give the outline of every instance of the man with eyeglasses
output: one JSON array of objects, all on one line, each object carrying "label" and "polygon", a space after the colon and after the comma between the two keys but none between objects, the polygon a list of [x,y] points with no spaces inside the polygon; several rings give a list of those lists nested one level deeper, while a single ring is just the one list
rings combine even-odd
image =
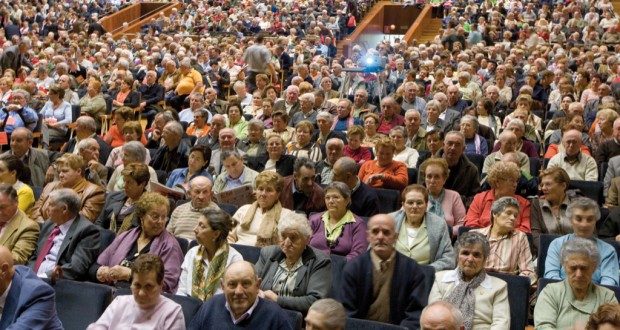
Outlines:
[{"label": "man with eyeglasses", "polygon": [[548,168],[559,167],[564,169],[568,174],[571,180],[598,181],[598,167],[596,161],[590,156],[581,152],[582,142],[582,134],[578,130],[572,129],[565,132],[562,138],[562,144],[564,148],[564,151],[557,154],[551,158],[547,167]]},{"label": "man with eyeglasses", "polygon": [[11,134],[17,127],[25,127],[32,131],[35,129],[38,119],[38,115],[33,109],[28,106],[30,96],[29,93],[21,89],[13,90],[12,102],[3,107],[0,113],[0,128],[2,131]]}]

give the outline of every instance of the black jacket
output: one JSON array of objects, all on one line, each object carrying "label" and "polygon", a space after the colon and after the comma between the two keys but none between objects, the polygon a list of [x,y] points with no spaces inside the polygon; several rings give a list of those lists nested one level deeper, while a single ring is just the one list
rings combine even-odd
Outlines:
[{"label": "black jacket", "polygon": [[[289,176],[293,174],[293,166],[296,158],[291,155],[287,155],[283,154],[277,162],[276,160],[276,172],[283,177]],[[247,157],[247,166],[252,169],[258,172],[262,172],[264,170],[266,162],[269,160],[268,155],[257,157]]]}]

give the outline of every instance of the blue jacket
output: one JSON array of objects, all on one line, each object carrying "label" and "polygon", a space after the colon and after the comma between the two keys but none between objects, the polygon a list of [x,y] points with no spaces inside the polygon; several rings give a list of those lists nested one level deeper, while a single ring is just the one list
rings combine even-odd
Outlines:
[{"label": "blue jacket", "polygon": [[[167,187],[172,188],[178,184],[183,184],[188,174],[189,169],[186,167],[184,168],[180,168],[173,170],[168,178],[166,185]],[[204,176],[210,179],[213,185],[214,180],[207,170],[204,170],[194,174],[190,179],[189,177],[188,183],[192,179],[198,176]]]},{"label": "blue jacket", "polygon": [[35,273],[25,266],[15,266],[15,271],[4,307],[0,324],[0,330],[9,329],[39,329],[46,330],[63,329],[62,325],[56,314],[55,297],[55,292],[50,286],[37,277]]}]

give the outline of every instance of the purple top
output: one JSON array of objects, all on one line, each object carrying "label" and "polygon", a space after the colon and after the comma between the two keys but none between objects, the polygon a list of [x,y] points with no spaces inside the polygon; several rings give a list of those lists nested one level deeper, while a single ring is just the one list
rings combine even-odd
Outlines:
[{"label": "purple top", "polygon": [[344,225],[341,236],[337,240],[335,246],[330,247],[325,236],[325,228],[324,223],[321,218],[325,212],[321,212],[310,216],[309,220],[313,232],[309,244],[311,246],[322,251],[327,254],[333,254],[345,256],[348,261],[365,252],[368,248],[368,243],[366,237],[366,224],[363,219],[354,214],[356,222]]},{"label": "purple top", "polygon": [[[164,282],[163,291],[170,293],[175,293],[178,286],[178,282],[181,272],[181,266],[184,259],[183,253],[176,238],[165,229],[164,229],[161,234],[153,239],[149,252],[160,257],[164,264]],[[97,259],[97,263],[103,266],[113,267],[120,264],[130,251],[132,246],[137,241],[142,229],[138,227],[125,232],[119,235],[103,252]]]}]

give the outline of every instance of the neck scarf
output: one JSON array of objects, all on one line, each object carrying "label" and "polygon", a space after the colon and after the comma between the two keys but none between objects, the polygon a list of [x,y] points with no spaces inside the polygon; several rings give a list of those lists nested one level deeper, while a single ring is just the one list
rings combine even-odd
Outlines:
[{"label": "neck scarf", "polygon": [[443,218],[444,214],[443,209],[441,204],[445,195],[445,187],[441,192],[438,198],[436,199],[429,193],[428,198],[429,196],[429,204],[428,209],[427,211],[436,215]]},{"label": "neck scarf", "polygon": [[336,240],[341,236],[343,228],[346,224],[355,223],[355,219],[351,211],[347,211],[343,217],[339,220],[331,231],[329,230],[330,226],[330,216],[328,211],[324,213],[321,218],[324,224],[325,230],[325,235],[327,242],[330,247],[335,246]]},{"label": "neck scarf", "polygon": [[460,282],[454,289],[447,298],[446,301],[462,311],[464,319],[465,329],[469,330],[473,329],[473,322],[475,307],[475,295],[474,291],[482,282],[485,279],[486,273],[484,269],[477,275],[468,282],[463,281],[463,274],[460,268],[457,268],[458,276]]},{"label": "neck scarf", "polygon": [[[258,231],[256,245],[258,247],[273,245],[277,244],[276,226],[279,220],[282,209],[281,203],[278,200],[275,205],[269,210],[263,214],[263,220]],[[250,207],[244,217],[240,225],[242,229],[247,230],[249,229],[258,208],[258,202],[254,202]]]},{"label": "neck scarf", "polygon": [[214,295],[219,285],[219,280],[223,276],[226,266],[229,253],[229,245],[225,240],[221,247],[216,252],[209,265],[206,279],[204,279],[204,266],[203,257],[206,253],[206,248],[201,245],[194,260],[194,271],[192,275],[192,297],[194,297],[205,301],[209,298]]}]

